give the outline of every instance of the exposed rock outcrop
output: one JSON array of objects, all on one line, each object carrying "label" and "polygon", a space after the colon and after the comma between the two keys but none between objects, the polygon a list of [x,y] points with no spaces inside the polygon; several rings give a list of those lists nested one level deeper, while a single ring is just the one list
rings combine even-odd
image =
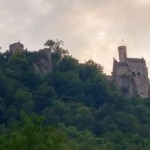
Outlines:
[{"label": "exposed rock outcrop", "polygon": [[45,48],[45,49],[39,51],[38,53],[39,54],[34,57],[36,57],[33,63],[32,63],[34,68],[36,72],[37,73],[41,75],[45,75],[51,72],[52,72],[52,67],[51,54],[51,50],[49,48]]}]

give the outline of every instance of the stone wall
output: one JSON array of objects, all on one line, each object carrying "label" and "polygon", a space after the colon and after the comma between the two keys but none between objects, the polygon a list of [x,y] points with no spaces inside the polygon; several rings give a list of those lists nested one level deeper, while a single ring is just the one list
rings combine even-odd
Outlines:
[{"label": "stone wall", "polygon": [[24,49],[24,45],[22,43],[18,42],[19,43],[14,43],[10,45],[9,46],[9,50],[13,53],[17,51],[23,51]]},{"label": "stone wall", "polygon": [[[119,62],[118,61],[114,59],[113,64],[112,78],[109,77],[121,91],[123,91],[124,94],[130,97],[139,95],[140,97],[145,98],[149,96],[149,84],[148,71],[145,60],[142,57],[141,59],[137,58],[122,58],[123,53],[122,51],[126,52],[126,47],[124,46],[119,46],[121,47],[119,53],[119,58],[121,58]],[[127,56],[126,54],[125,57]]]}]

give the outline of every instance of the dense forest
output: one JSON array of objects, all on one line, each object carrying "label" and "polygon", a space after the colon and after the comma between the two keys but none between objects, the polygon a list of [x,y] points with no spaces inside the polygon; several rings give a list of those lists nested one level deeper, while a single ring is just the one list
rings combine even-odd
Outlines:
[{"label": "dense forest", "polygon": [[9,51],[0,53],[0,150],[144,150],[150,150],[150,98],[144,99],[138,98],[140,97],[127,98],[110,82],[106,80],[106,76],[103,72],[103,67],[92,60],[88,60],[83,63],[79,63],[79,61],[73,57],[69,55],[68,51],[63,49],[63,45],[62,41],[56,40],[57,41],[48,40],[45,44],[51,52],[52,71],[42,74],[36,71],[33,64],[39,60],[42,56],[44,58],[43,49],[35,52],[25,51],[17,51],[13,53]]}]

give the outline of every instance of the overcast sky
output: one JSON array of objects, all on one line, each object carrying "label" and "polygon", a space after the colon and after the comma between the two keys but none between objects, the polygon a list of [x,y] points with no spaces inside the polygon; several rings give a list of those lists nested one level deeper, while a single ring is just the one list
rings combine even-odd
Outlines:
[{"label": "overcast sky", "polygon": [[80,62],[84,62],[85,60],[92,59],[103,66],[106,73],[110,74],[112,67],[113,57],[118,58],[118,53],[117,48],[121,43],[122,38],[124,39],[124,43],[127,47],[128,51],[128,57],[135,57],[140,58],[144,57],[146,59],[148,67],[150,71],[150,1],[148,0],[0,0],[0,45],[4,51],[9,48],[9,44],[20,41],[30,50],[37,50],[44,47],[44,44],[47,39],[60,39],[64,41],[64,48],[68,49],[71,55],[76,58],[80,60]]}]

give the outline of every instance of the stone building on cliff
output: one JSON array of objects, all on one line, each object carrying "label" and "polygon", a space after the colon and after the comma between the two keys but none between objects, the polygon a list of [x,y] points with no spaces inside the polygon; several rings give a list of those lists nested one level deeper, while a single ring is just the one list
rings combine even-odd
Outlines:
[{"label": "stone building on cliff", "polygon": [[119,61],[118,62],[115,58],[113,61],[113,67],[112,76],[108,78],[111,79],[115,84],[125,95],[129,97],[138,96],[145,98],[149,96],[149,85],[148,70],[146,66],[146,62],[145,62],[144,58],[128,58],[127,55],[127,50],[126,46],[123,45],[118,47],[119,59]]},{"label": "stone building on cliff", "polygon": [[52,53],[50,48],[45,48],[38,51],[30,52],[26,50],[28,49],[24,50],[24,46],[20,41],[15,43],[14,43],[10,45],[9,46],[9,51],[13,54],[15,54],[17,52],[21,52],[25,54],[26,56],[26,54],[30,57],[31,65],[37,74],[39,74],[43,76],[47,75],[47,74],[52,72],[53,69],[51,57]]},{"label": "stone building on cliff", "polygon": [[20,51],[24,51],[24,46],[21,42],[20,44],[20,40],[19,42],[11,44],[10,46],[9,44],[9,48],[10,52],[15,53],[13,52]]}]

